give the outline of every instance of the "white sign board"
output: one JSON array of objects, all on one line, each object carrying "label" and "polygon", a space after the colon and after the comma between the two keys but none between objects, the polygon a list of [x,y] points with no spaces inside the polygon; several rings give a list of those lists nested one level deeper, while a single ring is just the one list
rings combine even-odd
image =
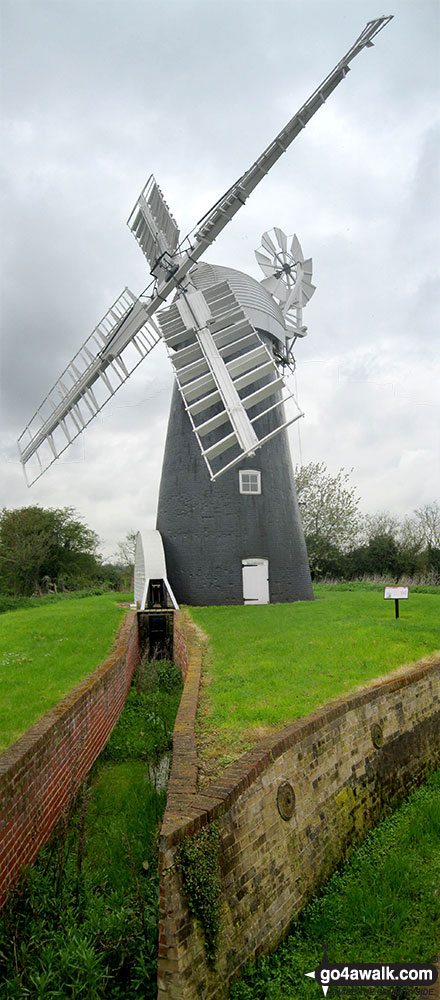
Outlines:
[{"label": "white sign board", "polygon": [[384,599],[392,599],[396,600],[401,599],[408,599],[409,589],[408,587],[395,587],[389,586],[385,588],[384,595]]}]

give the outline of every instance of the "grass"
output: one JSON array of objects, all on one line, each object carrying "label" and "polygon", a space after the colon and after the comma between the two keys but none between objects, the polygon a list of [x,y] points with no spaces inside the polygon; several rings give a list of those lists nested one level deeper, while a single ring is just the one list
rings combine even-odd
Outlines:
[{"label": "grass", "polygon": [[[323,995],[319,984],[304,976],[320,964],[325,944],[330,963],[385,963],[410,962],[431,963],[439,949],[440,893],[440,771],[437,771],[397,810],[370,833],[344,866],[329,880],[322,893],[309,904],[291,928],[290,935],[277,951],[246,970],[241,981],[230,989],[230,1000],[311,1000]],[[383,987],[370,993],[351,993],[331,985],[328,996],[367,996],[374,1000],[391,995]],[[396,1000],[407,1000],[420,995],[420,986],[391,993]]]},{"label": "grass", "polygon": [[70,805],[51,842],[40,853],[36,862],[9,897],[0,920],[0,994],[7,1000],[22,1000],[25,996],[39,1000],[155,1000],[157,991],[158,831],[166,800],[166,790],[149,780],[149,765],[154,765],[170,749],[172,729],[182,690],[180,674],[172,664],[162,662],[138,666],[127,704],[78,801]]},{"label": "grass", "polygon": [[[85,846],[84,861],[100,892],[104,887],[127,891],[133,883],[132,863],[141,872],[143,862],[147,861],[147,867],[155,860],[157,827],[166,804],[166,789],[156,787],[154,780],[150,780],[150,773],[172,749],[173,728],[182,690],[181,672],[174,664],[164,660],[147,662],[138,666],[122,713],[99,760],[99,765],[93,780],[92,795],[87,814],[88,835]],[[130,843],[130,854],[126,851]]]},{"label": "grass", "polygon": [[131,599],[129,594],[108,593],[103,595],[61,601],[4,613],[1,617],[0,640],[0,686],[2,693],[0,708],[0,752],[6,749],[34,723],[102,662],[110,651],[113,640],[126,611],[120,604]]},{"label": "grass", "polygon": [[64,591],[56,593],[52,592],[41,596],[25,597],[14,597],[0,593],[0,614],[6,612],[34,607],[40,608],[50,604],[63,602],[96,595],[101,595],[106,591],[101,587],[91,587],[74,591]]},{"label": "grass", "polygon": [[134,759],[151,761],[153,764],[172,748],[173,730],[177,708],[176,703],[176,692],[181,690],[182,684],[180,671],[178,667],[166,660],[154,660],[149,663],[148,675],[141,665],[137,668],[135,679],[127,698],[123,713],[103,752],[102,761],[114,761]]},{"label": "grass", "polygon": [[127,761],[107,763],[101,767],[93,782],[92,795],[87,814],[88,834],[84,852],[84,863],[89,871],[89,881],[95,886],[95,891],[120,891],[127,892],[133,887],[133,877],[127,847],[128,842],[137,869],[141,874],[144,861],[149,866],[154,863],[155,841],[158,819],[163,813],[166,800],[166,790],[156,792],[149,779],[149,773],[144,761],[131,759]]},{"label": "grass", "polygon": [[266,734],[308,714],[324,704],[400,667],[427,657],[440,649],[440,593],[411,593],[408,601],[400,601],[400,619],[394,620],[394,601],[383,601],[383,588],[365,589],[358,587],[348,590],[328,585],[317,585],[315,589],[315,602],[259,606],[190,608],[191,617],[209,638],[209,648],[205,651],[203,681],[197,723],[203,767],[209,779],[217,765],[227,765]]}]

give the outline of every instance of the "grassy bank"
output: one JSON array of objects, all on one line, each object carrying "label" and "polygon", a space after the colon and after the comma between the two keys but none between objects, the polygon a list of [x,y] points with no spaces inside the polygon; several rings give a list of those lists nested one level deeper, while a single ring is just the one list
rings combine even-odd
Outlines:
[{"label": "grassy bank", "polygon": [[[298,921],[293,924],[290,935],[277,951],[246,970],[241,981],[230,990],[230,1000],[308,1000],[323,995],[320,985],[305,976],[320,964],[325,944],[330,963],[364,963],[431,962],[440,949],[440,771],[436,771],[404,804],[367,836],[361,847],[355,850],[349,861],[328,882],[322,894],[307,906]],[[409,1000],[420,995],[420,988],[405,987],[392,993],[394,1000]],[[331,984],[328,996],[367,996],[362,991],[351,994]],[[380,1000],[391,993],[382,987],[368,994],[369,1000]]]},{"label": "grassy bank", "polygon": [[0,642],[0,688],[2,692],[0,707],[0,752],[6,749],[36,721],[103,661],[110,651],[113,641],[126,610],[119,605],[132,599],[128,594],[108,593],[104,595],[48,602],[38,606],[4,613],[1,617]]},{"label": "grassy bank", "polygon": [[77,803],[71,803],[53,838],[7,902],[0,925],[0,968],[1,996],[8,1000],[22,1000],[25,996],[41,1000],[156,1000],[158,885],[157,860],[157,835],[166,800],[166,787],[158,787],[152,771],[171,747],[172,731],[182,687],[178,669],[162,661],[138,668],[125,708],[110,739]]},{"label": "grassy bank", "polygon": [[316,601],[261,606],[191,608],[191,617],[209,638],[197,724],[206,771],[210,770],[210,759],[226,765],[263,736],[374,679],[440,650],[440,593],[411,593],[408,600],[400,603],[400,619],[394,620],[394,601],[383,601],[383,588],[365,589],[360,586],[350,589],[319,585],[315,589]]},{"label": "grassy bank", "polygon": [[[41,596],[25,597],[14,597],[0,593],[0,614],[7,612],[18,610],[26,610],[30,608],[41,608],[56,603],[60,603],[72,600],[77,600],[81,598],[95,596],[101,596],[109,591],[104,591],[102,587],[89,588],[72,591],[61,591],[57,593],[50,592]],[[114,593],[114,596],[126,599],[129,595],[120,593]]]}]

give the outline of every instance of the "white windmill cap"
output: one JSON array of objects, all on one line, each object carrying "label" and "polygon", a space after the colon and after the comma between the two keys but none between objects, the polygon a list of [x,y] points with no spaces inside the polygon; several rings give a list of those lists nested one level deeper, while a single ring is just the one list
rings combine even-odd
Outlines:
[{"label": "white windmill cap", "polygon": [[253,326],[268,333],[283,345],[285,344],[286,329],[281,309],[272,296],[257,280],[243,272],[225,266],[208,264],[204,262],[197,265],[191,269],[191,279],[196,288],[204,290],[217,283],[224,281],[228,282],[239,303],[243,308]]}]

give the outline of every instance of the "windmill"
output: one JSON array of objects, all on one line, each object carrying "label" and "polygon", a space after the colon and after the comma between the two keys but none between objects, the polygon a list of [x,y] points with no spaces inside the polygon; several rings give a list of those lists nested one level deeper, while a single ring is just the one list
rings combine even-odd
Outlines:
[{"label": "windmill", "polygon": [[[166,567],[176,599],[195,604],[251,603],[312,598],[311,583],[295,492],[286,428],[302,415],[280,370],[294,366],[292,347],[306,333],[301,313],[313,293],[311,259],[305,259],[296,235],[289,241],[281,228],[264,234],[257,259],[265,275],[261,283],[235,270],[198,262],[263,178],[347,74],[352,60],[392,20],[389,15],[369,22],[348,52],[253,164],[212,207],[184,240],[153,175],[139,196],[127,222],[150,266],[151,283],[139,297],[125,288],[70,362],[18,440],[20,459],[32,485],[84,429],[162,338],[165,343],[175,378],[160,489],[157,524],[165,559],[156,564]],[[285,402],[294,407],[294,415],[285,415]]]}]

